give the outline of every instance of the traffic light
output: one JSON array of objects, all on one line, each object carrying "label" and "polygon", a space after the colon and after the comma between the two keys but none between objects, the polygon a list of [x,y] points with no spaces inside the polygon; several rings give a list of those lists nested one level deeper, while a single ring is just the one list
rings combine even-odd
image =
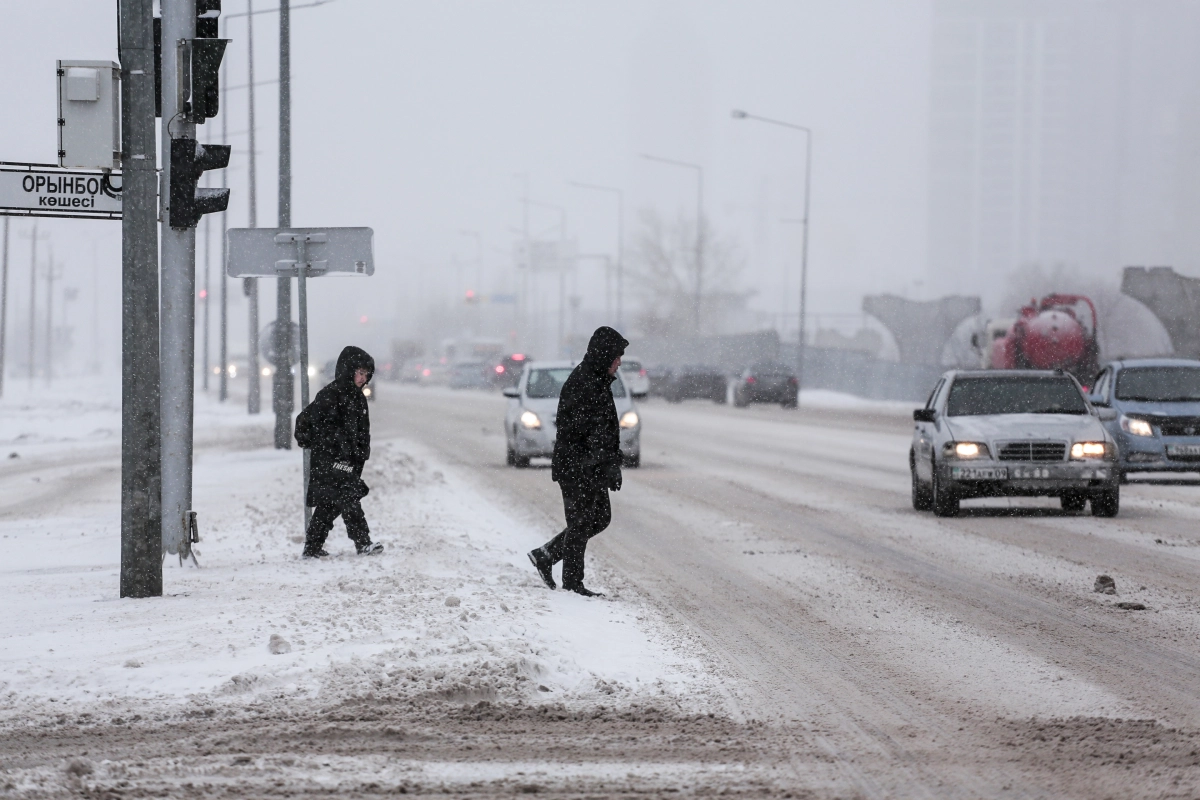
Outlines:
[{"label": "traffic light", "polygon": [[170,227],[178,229],[196,227],[202,215],[227,210],[230,190],[226,188],[198,188],[199,180],[206,170],[226,168],[229,162],[231,147],[227,145],[203,145],[191,138],[177,138],[171,140],[170,166],[169,221]]},{"label": "traffic light", "polygon": [[[184,111],[187,121],[201,124],[218,114],[220,97],[219,82],[219,70],[225,48],[230,40],[218,38],[221,0],[196,0],[196,38],[187,40],[180,53],[181,62],[178,67],[181,94],[185,99]],[[157,17],[153,19],[154,31],[156,98],[156,116],[161,117],[162,73],[162,19]]]}]

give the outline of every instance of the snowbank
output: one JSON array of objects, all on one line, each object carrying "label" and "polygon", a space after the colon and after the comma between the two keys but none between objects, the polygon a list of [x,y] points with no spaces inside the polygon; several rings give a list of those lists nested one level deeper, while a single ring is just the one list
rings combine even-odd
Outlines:
[{"label": "snowbank", "polygon": [[[117,453],[111,453],[96,475],[81,481],[58,459],[0,463],[0,606],[0,713],[11,718],[26,710],[135,701],[238,703],[304,698],[333,703],[352,697],[620,704],[661,698],[699,708],[716,694],[702,664],[635,595],[608,577],[610,598],[598,601],[544,589],[523,555],[553,531],[531,530],[498,510],[460,476],[404,441],[377,442],[365,476],[373,491],[364,502],[375,539],[387,545],[382,556],[358,557],[338,522],[327,545],[333,556],[321,561],[301,560],[300,454],[247,445],[269,433],[270,418],[251,419],[199,398],[198,427],[194,504],[200,511],[199,568],[166,558],[163,599],[118,599],[119,521]],[[86,441],[95,425],[112,426],[120,411],[107,400],[63,399],[4,415],[0,436],[5,445]],[[38,504],[18,502],[29,480],[43,480]]]}]

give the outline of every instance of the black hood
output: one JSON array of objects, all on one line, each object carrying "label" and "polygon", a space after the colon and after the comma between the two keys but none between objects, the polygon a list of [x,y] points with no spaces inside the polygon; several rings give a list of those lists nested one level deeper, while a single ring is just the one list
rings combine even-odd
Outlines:
[{"label": "black hood", "polygon": [[338,357],[334,382],[340,385],[345,384],[354,385],[354,373],[362,367],[368,370],[368,383],[374,374],[375,366],[373,358],[364,350],[355,346],[346,346]]},{"label": "black hood", "polygon": [[589,342],[587,351],[582,362],[591,370],[607,372],[614,359],[624,354],[629,342],[614,329],[605,325],[596,329]]}]

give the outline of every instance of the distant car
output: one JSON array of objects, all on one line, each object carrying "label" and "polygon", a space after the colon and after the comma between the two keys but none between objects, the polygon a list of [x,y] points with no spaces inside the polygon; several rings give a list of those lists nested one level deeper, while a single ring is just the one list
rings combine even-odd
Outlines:
[{"label": "distant car", "polygon": [[[556,417],[560,390],[576,365],[572,362],[564,361],[528,362],[517,384],[504,390],[504,394],[509,400],[504,423],[507,448],[507,464],[516,467],[528,467],[531,457],[552,457],[556,433]],[[612,391],[620,425],[620,448],[624,465],[635,468],[640,465],[640,443],[641,419],[622,375],[618,372],[617,380],[612,382]]]},{"label": "distant car", "polygon": [[662,391],[663,396],[668,402],[677,403],[687,399],[708,399],[716,403],[726,403],[727,381],[725,375],[716,368],[700,365],[686,365],[673,371]]},{"label": "distant car", "polygon": [[628,388],[635,398],[647,397],[650,391],[650,378],[640,359],[630,356],[622,356],[620,370]]},{"label": "distant car", "polygon": [[738,407],[745,407],[753,403],[779,403],[785,408],[796,408],[798,404],[798,380],[792,368],[784,364],[773,362],[763,362],[751,366],[742,372],[734,386],[733,393],[733,404]]},{"label": "distant car", "polygon": [[450,372],[449,381],[449,389],[484,389],[489,388],[489,382],[485,371],[488,367],[482,362],[467,362],[453,365]]},{"label": "distant car", "polygon": [[492,366],[488,376],[490,384],[495,387],[504,388],[516,385],[519,379],[525,364],[533,359],[522,353],[514,353],[498,359]]},{"label": "distant car", "polygon": [[1076,380],[1064,371],[1005,370],[949,371],[942,376],[923,408],[914,410],[914,434],[909,456],[914,509],[931,510],[938,516],[955,516],[961,499],[996,496],[1059,496],[1063,510],[1078,512],[1090,501],[1093,516],[1115,517],[1119,509],[1119,480],[1116,443],[1102,423],[1098,412],[1089,404]]},{"label": "distant car", "polygon": [[649,396],[656,397],[662,397],[665,389],[669,383],[673,371],[669,367],[661,365],[647,367],[645,370],[649,385]]},{"label": "distant car", "polygon": [[1118,444],[1120,476],[1133,471],[1162,472],[1200,472],[1200,361],[1180,359],[1130,359],[1108,363],[1095,379],[1090,397],[1092,404],[1104,410],[1112,409],[1103,423]]}]

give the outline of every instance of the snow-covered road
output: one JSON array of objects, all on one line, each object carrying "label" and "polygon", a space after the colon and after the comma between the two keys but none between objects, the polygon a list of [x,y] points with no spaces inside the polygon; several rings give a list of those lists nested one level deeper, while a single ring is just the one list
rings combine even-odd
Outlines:
[{"label": "snow-covered road", "polygon": [[[614,525],[590,547],[589,582],[611,593],[595,602],[542,588],[522,555],[561,526],[561,502],[545,468],[507,469],[500,425],[505,401],[497,395],[383,385],[371,410],[376,441],[365,508],[385,556],[359,559],[338,526],[330,538],[335,557],[320,563],[299,561],[298,457],[269,449],[269,418],[250,422],[236,409],[199,404],[195,499],[201,515],[200,570],[168,561],[163,600],[117,601],[116,407],[95,393],[44,407],[7,400],[0,413],[0,465],[0,678],[0,789],[33,796],[124,787],[123,794],[234,791],[242,796],[399,790],[481,796],[536,791],[557,795],[724,791],[752,796],[1003,797],[1200,796],[1200,606],[1195,600],[1200,554],[1194,486],[1129,485],[1115,521],[1062,513],[1052,501],[977,501],[951,521],[910,510],[906,454],[911,423],[903,407],[813,397],[837,408],[733,408],[701,403],[644,405],[643,463],[614,498]],[[1117,579],[1117,597],[1091,592],[1100,572]],[[1115,604],[1131,600],[1149,610],[1125,612]]]}]

